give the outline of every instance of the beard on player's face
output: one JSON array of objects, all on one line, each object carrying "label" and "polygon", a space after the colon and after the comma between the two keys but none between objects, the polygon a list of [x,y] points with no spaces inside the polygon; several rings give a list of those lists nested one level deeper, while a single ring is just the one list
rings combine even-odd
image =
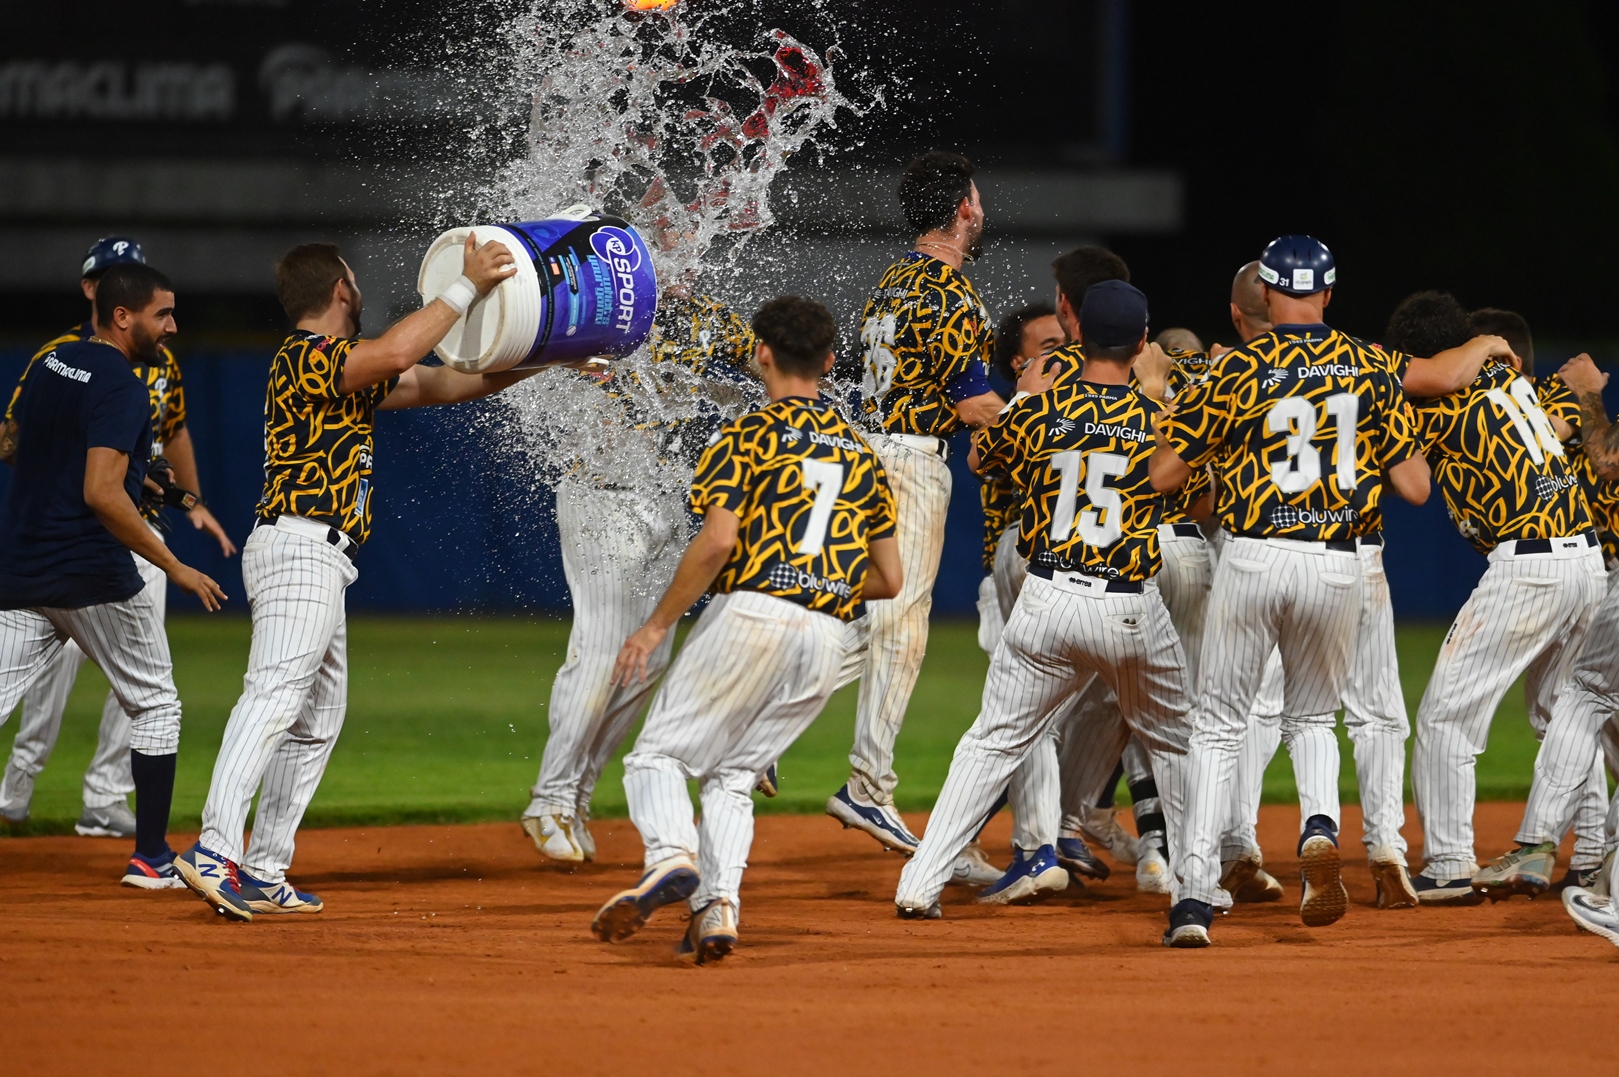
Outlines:
[{"label": "beard on player's face", "polygon": [[360,337],[362,330],[362,324],[363,298],[351,274],[343,282],[344,286],[349,298],[349,329],[347,336],[354,338]]},{"label": "beard on player's face", "polygon": [[131,343],[134,354],[132,358],[136,361],[149,365],[157,363],[161,357],[161,347],[168,338],[168,334],[139,320],[131,326]]}]

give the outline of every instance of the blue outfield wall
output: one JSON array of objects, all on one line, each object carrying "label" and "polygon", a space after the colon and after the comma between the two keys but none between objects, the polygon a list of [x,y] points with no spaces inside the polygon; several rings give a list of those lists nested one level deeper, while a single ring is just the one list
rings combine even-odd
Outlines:
[{"label": "blue outfield wall", "polygon": [[[373,534],[360,556],[360,577],[349,593],[349,609],[398,612],[531,610],[569,612],[550,494],[535,487],[522,459],[480,431],[479,412],[499,406],[481,402],[459,407],[382,413],[378,419]],[[239,543],[246,538],[262,483],[263,407],[268,353],[182,354],[190,426],[205,492],[216,515]],[[1449,620],[1464,602],[1486,563],[1453,528],[1437,495],[1420,509],[1391,498],[1386,514],[1388,544],[1385,561],[1398,617]],[[955,482],[933,612],[945,616],[973,615],[981,569],[981,521],[976,480],[965,467],[966,437],[956,437],[951,462]],[[238,561],[222,559],[216,545],[176,517],[170,543],[181,558],[216,577],[231,597],[229,610],[246,613]],[[0,385],[13,385],[29,353],[0,351]],[[194,609],[195,599],[174,594],[172,609]],[[9,482],[9,468],[0,467],[0,492]],[[1611,410],[1619,390],[1610,386]]]}]

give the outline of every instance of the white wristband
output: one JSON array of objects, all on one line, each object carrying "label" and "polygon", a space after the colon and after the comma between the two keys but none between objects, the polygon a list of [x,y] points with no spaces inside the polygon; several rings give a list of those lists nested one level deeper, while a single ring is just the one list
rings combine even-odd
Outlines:
[{"label": "white wristband", "polygon": [[466,275],[461,275],[437,297],[459,315],[464,314],[477,297],[477,289]]}]

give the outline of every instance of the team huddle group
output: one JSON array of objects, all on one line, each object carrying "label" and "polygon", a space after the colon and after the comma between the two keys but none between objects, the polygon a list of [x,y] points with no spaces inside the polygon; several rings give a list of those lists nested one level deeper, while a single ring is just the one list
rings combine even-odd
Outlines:
[{"label": "team huddle group", "polygon": [[[1302,922],[1323,927],[1348,911],[1339,853],[1339,709],[1354,747],[1368,861],[1382,909],[1561,890],[1576,923],[1619,944],[1607,887],[1619,810],[1606,796],[1619,700],[1619,590],[1609,597],[1607,565],[1619,552],[1619,438],[1602,408],[1603,376],[1585,355],[1537,381],[1527,323],[1507,310],[1466,311],[1451,296],[1420,292],[1397,309],[1379,345],[1324,324],[1337,273],[1330,250],[1310,236],[1281,236],[1235,275],[1229,308],[1241,345],[1206,349],[1184,329],[1150,335],[1148,301],[1116,254],[1087,246],[1056,259],[1056,302],[1019,309],[996,329],[961,267],[976,256],[985,217],[969,160],[933,151],[909,164],[898,197],[917,242],[874,287],[859,324],[865,379],[851,400],[830,388],[838,323],[818,301],[790,296],[764,302],[749,322],[679,286],[665,289],[649,354],[734,386],[741,371],[769,402],[711,427],[683,507],[578,468],[557,487],[557,515],[575,622],[549,708],[551,731],[522,827],[549,859],[593,859],[588,807],[598,778],[650,694],[652,707],[624,767],[629,813],[645,844],[645,872],[594,916],[597,939],[628,939],[662,906],[685,902],[691,913],[677,949],[702,964],[734,949],[756,792],[776,794],[777,762],[840,686],[860,680],[850,779],[827,802],[828,815],[907,857],[894,899],[901,918],[937,919],[946,885],[972,886],[985,904],[1029,902],[1111,871],[1091,845],[1134,867],[1139,889],[1168,896],[1167,946],[1206,947],[1217,911],[1285,896],[1254,836],[1262,773],[1284,741],[1299,785]],[[196,844],[177,856],[166,837],[181,719],[163,622],[164,578],[215,610],[225,598],[215,582],[176,560],[161,539],[165,504],[235,549],[200,497],[178,368],[164,343],[175,333],[173,288],[128,239],[102,240],[83,267],[92,320],[40,349],[12,397],[0,447],[14,474],[0,513],[0,715],[24,701],[23,723],[0,789],[0,816],[22,821],[77,668],[89,656],[112,684],[78,832],[134,837],[125,885],[191,889],[227,918],[321,911],[321,899],[288,882],[296,832],[341,729],[347,690],[344,596],[369,529],[374,412],[476,399],[538,372],[473,375],[418,364],[480,297],[516,271],[512,251],[467,240],[462,279],[375,339],[360,339],[361,291],[331,244],[298,246],[277,263],[277,291],[294,329],[272,362],[267,390],[265,487],[241,557],[254,632],[243,694],[228,720]],[[979,640],[991,656],[979,717],[963,736],[921,839],[895,811],[894,747],[922,661],[951,488],[947,438],[968,427],[987,526]],[[1417,715],[1412,780],[1424,835],[1422,872],[1410,873],[1401,836],[1407,719],[1397,668],[1380,514],[1386,491],[1420,505],[1436,482],[1454,522],[1490,563],[1446,639]],[[1517,847],[1480,867],[1473,844],[1474,766],[1500,698],[1526,672],[1530,718],[1542,743]],[[1013,862],[994,868],[977,837],[1003,805],[1013,812]],[[673,626],[706,595],[707,605],[672,663]],[[1126,776],[1138,835],[1119,825],[1112,796]],[[1574,860],[1554,884],[1558,842],[1573,829]]]}]

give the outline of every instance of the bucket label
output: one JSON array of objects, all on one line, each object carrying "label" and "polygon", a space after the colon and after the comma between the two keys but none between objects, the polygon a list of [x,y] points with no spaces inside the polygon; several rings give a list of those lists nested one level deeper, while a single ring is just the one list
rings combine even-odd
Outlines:
[{"label": "bucket label", "polygon": [[590,235],[590,245],[595,254],[610,267],[613,293],[613,327],[623,333],[630,334],[635,321],[637,294],[635,272],[642,264],[642,251],[624,229],[612,226],[603,226]]}]

